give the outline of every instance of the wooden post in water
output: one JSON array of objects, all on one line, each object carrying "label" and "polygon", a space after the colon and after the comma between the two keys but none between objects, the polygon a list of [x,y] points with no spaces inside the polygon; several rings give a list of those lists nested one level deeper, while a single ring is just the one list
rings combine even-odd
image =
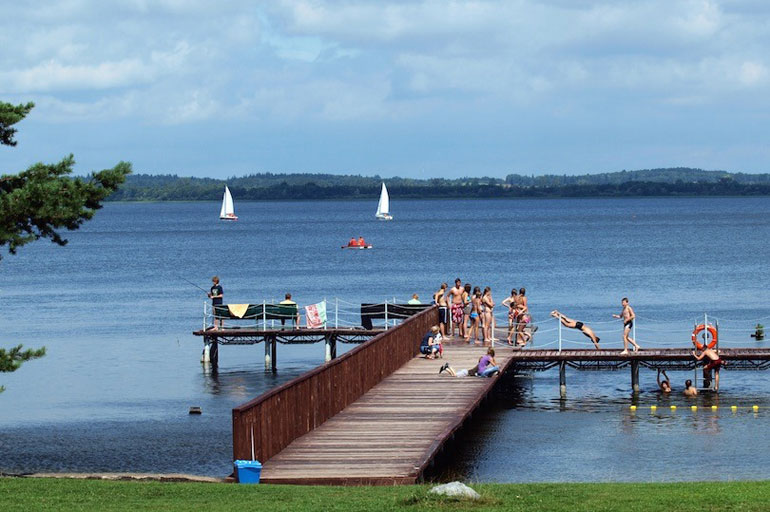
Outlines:
[{"label": "wooden post in water", "polygon": [[264,339],[264,358],[265,370],[271,369],[271,344],[270,337],[266,336]]},{"label": "wooden post in water", "polygon": [[325,349],[325,362],[329,362],[332,358],[332,351],[331,347],[332,339],[331,341],[332,336],[330,333],[326,333],[324,337]]},{"label": "wooden post in water", "polygon": [[272,372],[276,372],[277,368],[276,363],[277,365],[277,336],[274,334],[270,336],[271,341],[272,363]]},{"label": "wooden post in water", "polygon": [[561,398],[566,398],[566,361],[559,361],[559,372],[560,394]]},{"label": "wooden post in water", "polygon": [[634,394],[638,394],[640,390],[639,381],[639,361],[631,361],[631,371],[632,389]]}]

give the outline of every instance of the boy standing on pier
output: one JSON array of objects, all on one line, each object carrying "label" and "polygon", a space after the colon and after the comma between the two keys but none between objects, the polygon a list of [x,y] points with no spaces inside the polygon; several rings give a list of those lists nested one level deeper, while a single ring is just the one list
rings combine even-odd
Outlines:
[{"label": "boy standing on pier", "polygon": [[640,348],[633,338],[630,337],[630,333],[633,327],[633,323],[635,318],[635,312],[629,304],[628,298],[622,298],[622,308],[621,315],[613,314],[613,318],[622,318],[624,326],[623,337],[624,349],[620,354],[628,354],[628,343],[632,344],[634,348],[634,351],[638,351]]},{"label": "boy standing on pier", "polygon": [[208,297],[212,299],[212,309],[214,313],[215,320],[215,324],[219,330],[223,328],[223,322],[222,318],[217,319],[216,315],[215,306],[221,306],[223,303],[223,289],[219,282],[218,276],[212,276],[212,285],[208,294]]},{"label": "boy standing on pier", "polygon": [[460,278],[455,279],[455,286],[450,290],[449,295],[451,298],[451,314],[452,326],[450,335],[454,336],[456,329],[459,333],[459,336],[465,336],[463,321],[463,311],[464,307],[463,296],[464,290]]}]

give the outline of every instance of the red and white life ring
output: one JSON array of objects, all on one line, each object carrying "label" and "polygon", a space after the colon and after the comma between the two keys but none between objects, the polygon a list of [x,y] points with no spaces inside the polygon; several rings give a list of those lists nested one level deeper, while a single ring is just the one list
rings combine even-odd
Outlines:
[{"label": "red and white life ring", "polygon": [[[695,346],[698,350],[704,350],[705,347],[711,349],[716,346],[718,339],[717,331],[715,327],[710,324],[706,325],[702,324],[698,324],[695,328],[692,334],[692,341]],[[707,330],[711,336],[711,340],[706,346],[698,341],[698,335],[705,330]]]}]

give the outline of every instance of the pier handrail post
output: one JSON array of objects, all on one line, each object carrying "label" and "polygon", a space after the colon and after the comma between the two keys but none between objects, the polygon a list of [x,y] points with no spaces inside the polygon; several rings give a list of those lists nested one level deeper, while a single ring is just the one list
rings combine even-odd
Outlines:
[{"label": "pier handrail post", "polygon": [[[326,317],[326,310],[327,300],[325,296],[323,300],[325,319]],[[326,330],[327,328],[327,323],[326,318],[323,323],[323,329]]]},{"label": "pier handrail post", "polygon": [[339,301],[338,297],[335,297],[335,329],[338,328],[338,307]]},{"label": "pier handrail post", "polygon": [[207,317],[207,303],[208,302],[204,301],[203,308],[203,330],[205,331],[207,327],[206,319]]},{"label": "pier handrail post", "polygon": [[558,351],[561,352],[562,350],[562,327],[561,318],[559,315],[558,322]]},{"label": "pier handrail post", "polygon": [[388,327],[388,303],[386,298],[384,305],[385,303],[385,313],[384,311],[385,317],[385,328],[387,331]]},{"label": "pier handrail post", "polygon": [[266,302],[263,298],[263,329],[265,329],[267,328],[266,321]]},{"label": "pier handrail post", "polygon": [[635,317],[632,326],[632,336],[635,342],[637,342],[636,330],[637,320]]}]

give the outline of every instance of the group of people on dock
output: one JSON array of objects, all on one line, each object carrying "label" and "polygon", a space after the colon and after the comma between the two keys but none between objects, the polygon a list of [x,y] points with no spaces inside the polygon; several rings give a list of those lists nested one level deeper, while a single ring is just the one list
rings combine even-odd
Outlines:
[{"label": "group of people on dock", "polygon": [[[447,283],[443,283],[433,295],[433,303],[438,306],[439,316],[439,329],[442,336],[458,336],[468,343],[490,345],[494,340],[495,320],[493,312],[496,305],[490,287],[473,286],[469,283],[463,284],[461,279],[457,277],[452,288],[448,289]],[[527,332],[527,327],[532,321],[528,306],[525,288],[513,289],[510,296],[500,304],[508,309],[508,326],[507,341],[508,345],[524,346],[531,338],[531,334]],[[515,335],[516,341],[512,341]]]}]

